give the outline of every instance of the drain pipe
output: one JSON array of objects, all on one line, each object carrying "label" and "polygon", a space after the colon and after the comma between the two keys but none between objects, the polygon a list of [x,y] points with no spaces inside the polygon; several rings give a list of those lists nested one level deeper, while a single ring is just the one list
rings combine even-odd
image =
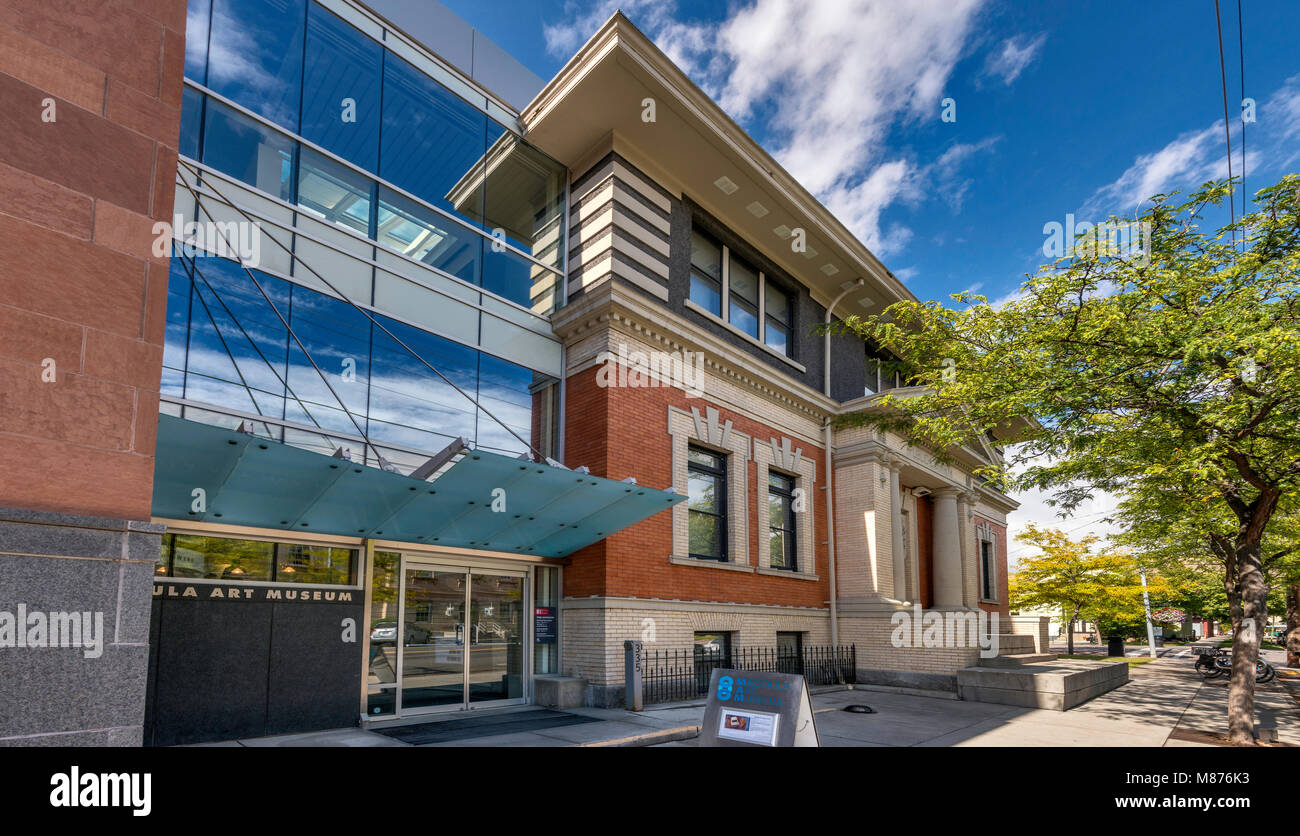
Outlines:
[{"label": "drain pipe", "polygon": [[825,479],[827,524],[828,566],[830,577],[829,590],[830,602],[831,636],[832,648],[839,648],[839,635],[837,609],[837,579],[835,553],[834,507],[833,496],[832,431],[831,420],[828,416],[824,425],[824,443],[826,467]]},{"label": "drain pipe", "polygon": [[[839,638],[837,594],[837,578],[835,554],[835,536],[834,519],[832,434],[831,419],[827,416],[824,426],[824,444],[826,468],[825,480],[826,498],[828,560],[831,630],[831,641],[833,649],[839,647]],[[824,394],[830,398],[831,335],[828,329],[824,336]],[[824,321],[827,327],[830,323],[833,309],[848,293],[865,285],[865,278],[859,277],[856,281],[843,291],[827,306]]]}]

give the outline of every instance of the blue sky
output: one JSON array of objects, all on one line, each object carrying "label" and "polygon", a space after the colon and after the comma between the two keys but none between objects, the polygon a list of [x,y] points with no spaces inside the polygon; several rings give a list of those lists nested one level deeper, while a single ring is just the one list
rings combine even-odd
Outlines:
[{"label": "blue sky", "polygon": [[[1188,189],[1227,172],[1214,0],[1157,0],[1098,2],[971,0],[740,0],[725,2],[522,0],[442,0],[490,37],[548,80],[618,6],[865,242],[923,300],[971,289],[997,302],[1014,294],[1026,274],[1046,262],[1044,225],[1130,213],[1151,194]],[[1248,191],[1300,169],[1300,1],[1243,0],[1246,96],[1256,100],[1256,122],[1246,125]],[[1114,532],[1105,521],[1115,497],[1100,493],[1062,522],[1041,491],[1017,495],[1022,507],[1007,518],[1013,537],[1030,522],[1060,527],[1073,537]],[[1220,0],[1234,169],[1240,175],[1242,87],[1236,0]],[[956,100],[956,122],[941,121],[941,100]],[[1012,541],[1009,557],[1013,564],[1025,548]]]},{"label": "blue sky", "polygon": [[[1067,217],[1097,222],[1112,212],[1129,214],[1142,197],[1227,175],[1214,0],[1169,0],[1165,2],[1009,2],[1002,0],[735,0],[728,2],[521,0],[442,0],[544,78],[550,78],[613,10],[619,7],[864,241],[923,300],[971,288],[996,300],[1012,294],[1028,271],[1049,260],[1042,252],[1044,224]],[[1300,52],[1295,46],[1300,7],[1294,0],[1243,0],[1246,95],[1257,100],[1256,123],[1246,125],[1248,187],[1251,191],[1297,169],[1300,158]],[[1241,79],[1236,0],[1221,0],[1235,173],[1240,173]],[[941,101],[949,96],[956,101],[956,122],[941,121]]]}]

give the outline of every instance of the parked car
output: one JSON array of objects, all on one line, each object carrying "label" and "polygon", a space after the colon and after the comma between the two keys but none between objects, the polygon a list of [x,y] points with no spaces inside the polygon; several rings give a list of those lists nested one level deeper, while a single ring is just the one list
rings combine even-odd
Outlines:
[{"label": "parked car", "polygon": [[[396,642],[397,632],[397,620],[390,619],[377,622],[372,626],[370,637],[372,643]],[[429,631],[414,624],[407,623],[405,631],[405,644],[425,644],[429,642],[430,636]]]}]

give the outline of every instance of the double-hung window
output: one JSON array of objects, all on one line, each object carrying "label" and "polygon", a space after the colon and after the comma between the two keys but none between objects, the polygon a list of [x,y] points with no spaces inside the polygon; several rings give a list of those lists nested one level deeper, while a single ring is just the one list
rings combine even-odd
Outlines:
[{"label": "double-hung window", "polygon": [[769,563],[772,568],[797,571],[796,528],[794,501],[795,478],[769,470],[768,482]]},{"label": "double-hung window", "polygon": [[764,311],[764,342],[770,348],[786,356],[790,355],[791,307],[789,296],[783,291],[775,287],[769,280],[764,285],[765,300]]},{"label": "double-hung window", "polygon": [[994,543],[988,540],[980,540],[981,598],[987,601],[996,601],[995,549]]},{"label": "double-hung window", "polygon": [[729,301],[728,320],[736,328],[755,339],[759,338],[759,273],[732,254],[729,258],[728,271]]},{"label": "double-hung window", "polygon": [[887,352],[873,348],[869,343],[866,348],[866,363],[864,395],[868,396],[880,393],[902,385],[902,377],[898,370],[898,363]]},{"label": "double-hung window", "polygon": [[689,298],[693,302],[716,316],[722,317],[722,248],[715,241],[698,231],[692,231],[691,265]]},{"label": "double-hung window", "polygon": [[725,562],[727,558],[726,456],[691,445],[688,449],[688,483],[689,555],[693,558]]}]

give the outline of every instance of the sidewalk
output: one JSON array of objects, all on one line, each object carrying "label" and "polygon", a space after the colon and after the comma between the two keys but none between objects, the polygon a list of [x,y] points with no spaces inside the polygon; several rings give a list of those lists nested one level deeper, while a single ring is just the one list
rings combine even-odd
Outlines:
[{"label": "sidewalk", "polygon": [[[1204,681],[1195,670],[1186,646],[1161,649],[1172,652],[1130,670],[1131,682],[1065,713],[957,700],[950,695],[921,696],[892,689],[818,689],[812,699],[822,746],[995,746],[1018,747],[1057,746],[1111,746],[1178,747],[1220,745],[1227,726],[1227,681]],[[693,746],[705,710],[703,702],[651,707],[638,714],[619,709],[580,708],[560,711],[528,706],[381,730],[345,729],[235,741],[204,745],[260,747],[343,746],[526,747]],[[1277,729],[1280,743],[1300,746],[1300,677],[1280,668],[1277,682],[1256,685],[1257,724]],[[876,711],[870,715],[843,711],[851,704],[867,704]]]}]

